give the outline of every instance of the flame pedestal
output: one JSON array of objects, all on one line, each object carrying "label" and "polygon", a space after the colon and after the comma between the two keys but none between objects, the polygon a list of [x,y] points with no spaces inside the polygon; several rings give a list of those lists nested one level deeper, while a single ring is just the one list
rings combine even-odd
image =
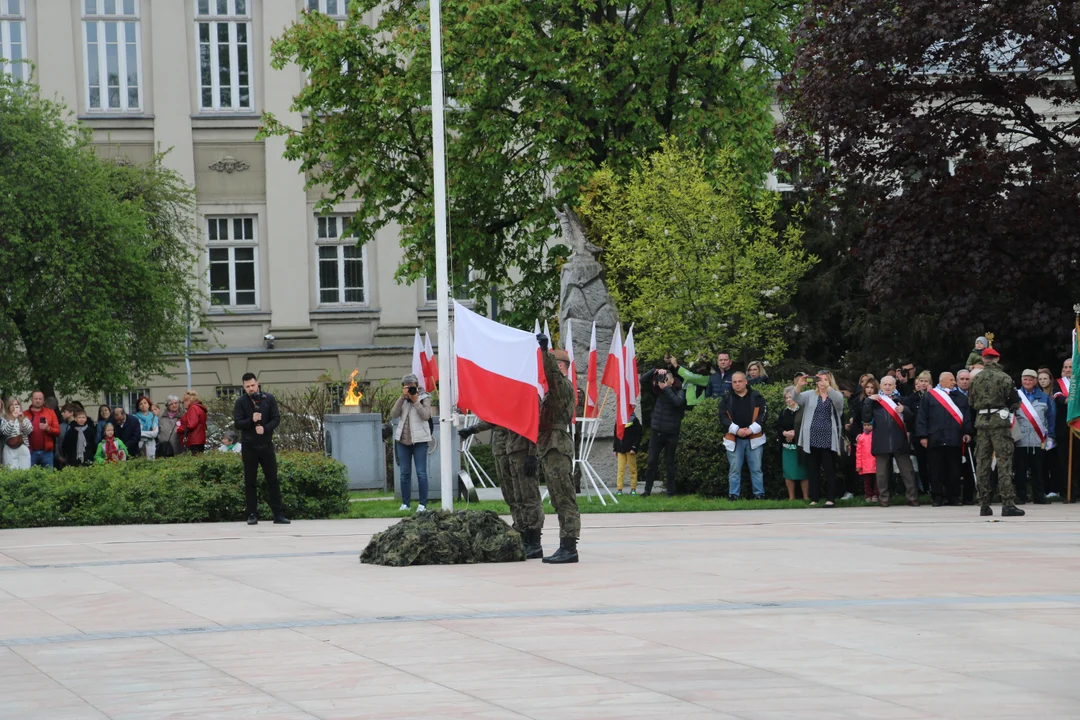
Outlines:
[{"label": "flame pedestal", "polygon": [[324,416],[325,439],[325,451],[327,455],[345,464],[348,469],[349,489],[384,489],[386,484],[385,452],[382,437],[382,416],[377,413],[361,413],[359,406],[345,406],[340,414]]},{"label": "flame pedestal", "polygon": [[[428,443],[427,466],[429,508],[437,500],[441,500],[441,478],[440,455],[438,444],[440,421],[439,417],[434,417],[433,440]],[[460,457],[459,446],[456,433],[454,433],[454,442],[451,449],[452,463],[452,487],[457,488],[457,479],[460,468]],[[395,452],[394,463],[394,488],[395,498],[400,500],[401,496],[400,477],[400,471]],[[419,487],[414,465],[411,472],[411,498],[414,505],[419,500]],[[393,419],[395,429],[398,421]]]}]

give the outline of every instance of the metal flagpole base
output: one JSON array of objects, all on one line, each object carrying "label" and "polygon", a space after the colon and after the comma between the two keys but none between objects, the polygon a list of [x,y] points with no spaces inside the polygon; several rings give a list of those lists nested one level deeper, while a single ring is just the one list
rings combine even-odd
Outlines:
[{"label": "metal flagpole base", "polygon": [[599,419],[578,417],[577,420],[581,425],[582,440],[580,457],[574,460],[574,465],[580,467],[587,482],[584,483],[587,499],[591,502],[593,490],[603,505],[607,504],[604,497],[604,491],[614,503],[618,505],[618,500],[614,494],[591,465],[589,459],[599,428]]},{"label": "metal flagpole base", "polygon": [[[490,477],[471,453],[470,449],[474,439],[475,435],[468,437],[461,442],[460,454],[464,459],[471,471],[471,475],[476,478],[482,487],[495,489],[497,487]],[[476,416],[471,414],[466,414],[464,421],[464,427],[469,427],[479,423],[480,419]]]}]

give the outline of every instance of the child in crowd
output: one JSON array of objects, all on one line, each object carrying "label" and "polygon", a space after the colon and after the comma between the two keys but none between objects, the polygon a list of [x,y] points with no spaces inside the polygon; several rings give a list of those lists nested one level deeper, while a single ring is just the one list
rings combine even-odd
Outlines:
[{"label": "child in crowd", "polygon": [[61,453],[66,467],[73,467],[91,465],[94,461],[94,454],[97,443],[96,426],[89,422],[85,409],[78,407],[73,412],[73,416],[66,433],[62,436]]},{"label": "child in crowd", "polygon": [[104,425],[103,437],[98,446],[95,458],[96,463],[101,464],[122,462],[128,460],[128,451],[124,443],[115,437],[116,433],[116,428],[114,423],[110,421]]},{"label": "child in crowd", "polygon": [[139,452],[145,455],[147,459],[154,460],[156,455],[156,447],[159,430],[159,417],[152,412],[150,399],[143,395],[137,402],[137,410],[135,417],[139,423],[141,431],[141,436],[139,442]]},{"label": "child in crowd", "polygon": [[872,453],[872,430],[868,430],[864,425],[864,431],[856,438],[856,471],[862,480],[866,503],[877,504],[879,499],[876,478],[876,460]]},{"label": "child in crowd", "polygon": [[636,455],[642,436],[642,428],[640,422],[636,416],[632,416],[632,422],[623,427],[623,437],[621,441],[616,434],[613,443],[613,448],[617,457],[617,494],[623,494],[623,479],[625,471],[630,495],[636,495],[637,475],[637,460]]},{"label": "child in crowd", "polygon": [[975,341],[974,349],[970,352],[965,363],[965,367],[969,369],[976,363],[982,363],[982,352],[987,348],[988,344],[987,338],[983,336],[979,336]]},{"label": "child in crowd", "polygon": [[222,452],[237,453],[241,453],[241,446],[236,432],[232,430],[228,430],[223,433],[222,440],[222,444],[218,447],[218,451]]}]

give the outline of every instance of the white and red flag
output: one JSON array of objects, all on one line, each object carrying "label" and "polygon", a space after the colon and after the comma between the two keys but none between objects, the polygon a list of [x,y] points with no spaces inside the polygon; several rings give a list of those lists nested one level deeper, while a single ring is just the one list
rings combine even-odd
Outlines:
[{"label": "white and red flag", "polygon": [[629,414],[627,404],[627,395],[625,384],[626,377],[621,328],[621,324],[617,323],[607,358],[601,384],[611,388],[614,392],[616,404],[616,436],[621,439],[623,435],[624,427],[629,421]]},{"label": "white and red flag", "polygon": [[577,401],[578,385],[576,374],[575,356],[574,353],[572,327],[572,320],[568,318],[566,322],[567,326],[563,346],[569,357],[569,377],[574,389],[575,402]]},{"label": "white and red flag", "polygon": [[538,435],[538,394],[543,373],[535,335],[503,325],[475,313],[455,302],[454,307],[455,333],[454,345],[456,358],[458,397],[457,404],[461,410],[472,412],[483,420],[494,423],[536,442]]},{"label": "white and red flag", "polygon": [[633,335],[633,325],[631,325],[626,337],[623,347],[625,378],[625,383],[627,390],[627,401],[628,419],[640,402],[640,381],[637,367],[636,350]]},{"label": "white and red flag", "polygon": [[431,392],[434,388],[434,384],[428,385],[428,362],[424,352],[424,349],[418,329],[416,329],[414,337],[414,344],[411,371],[418,379],[418,387],[425,392]]},{"label": "white and red flag", "polygon": [[433,350],[429,334],[425,332],[425,339],[424,354],[427,364],[427,368],[425,371],[425,378],[430,378],[429,388],[433,388],[439,380],[438,362]]},{"label": "white and red flag", "polygon": [[592,328],[587,368],[585,411],[585,418],[597,418],[599,409],[598,376],[598,365],[596,331],[596,324],[594,320]]}]

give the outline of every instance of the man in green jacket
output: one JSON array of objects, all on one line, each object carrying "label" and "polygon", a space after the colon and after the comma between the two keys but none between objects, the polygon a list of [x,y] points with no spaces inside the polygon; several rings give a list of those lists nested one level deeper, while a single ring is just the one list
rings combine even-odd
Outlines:
[{"label": "man in green jacket", "polygon": [[706,374],[697,374],[684,367],[680,366],[677,358],[671,354],[666,354],[665,360],[683,380],[683,387],[686,393],[686,404],[690,409],[698,405],[706,396],[704,392],[709,380],[706,368]]}]

